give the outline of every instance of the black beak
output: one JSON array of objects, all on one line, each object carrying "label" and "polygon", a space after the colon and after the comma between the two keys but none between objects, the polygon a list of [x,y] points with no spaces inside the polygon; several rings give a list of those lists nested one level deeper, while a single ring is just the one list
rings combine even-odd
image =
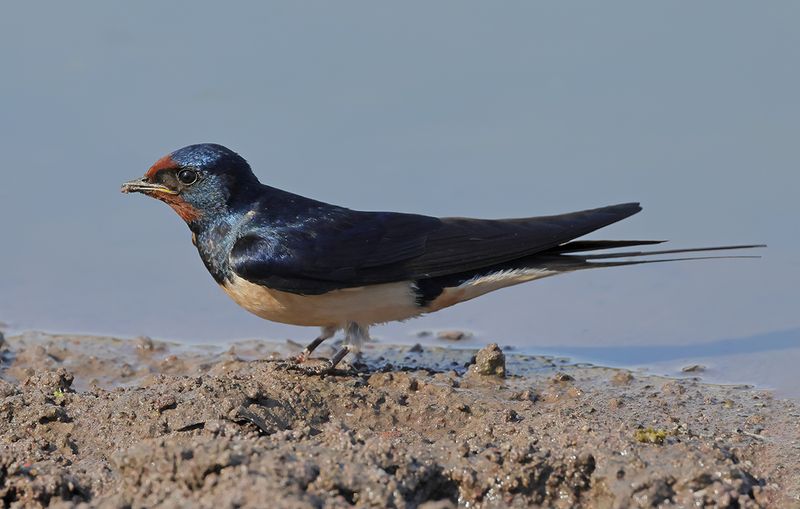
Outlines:
[{"label": "black beak", "polygon": [[149,183],[146,178],[140,178],[142,179],[133,180],[123,183],[121,189],[121,193],[131,193],[135,192],[149,194],[157,192],[169,194],[176,194],[178,193],[161,184]]}]

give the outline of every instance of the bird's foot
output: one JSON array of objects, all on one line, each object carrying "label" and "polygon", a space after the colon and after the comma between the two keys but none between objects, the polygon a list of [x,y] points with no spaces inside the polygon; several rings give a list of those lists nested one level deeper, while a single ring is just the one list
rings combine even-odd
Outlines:
[{"label": "bird's foot", "polygon": [[[310,359],[302,353],[294,358],[296,365],[296,369],[309,375],[319,375],[323,376],[333,373],[338,365],[351,350],[349,346],[345,345],[336,352],[329,360],[319,359]],[[298,360],[302,357],[302,361]]]},{"label": "bird's foot", "polygon": [[290,361],[296,364],[303,364],[307,362],[310,358],[311,353],[306,347],[301,353],[296,355],[289,358]]},{"label": "bird's foot", "polygon": [[329,361],[330,368],[331,372],[344,358],[347,354],[351,352],[351,346],[346,344],[340,348],[333,356]]},{"label": "bird's foot", "polygon": [[312,353],[320,344],[334,335],[337,330],[334,328],[328,327],[323,329],[321,335],[319,336],[306,346],[300,354],[291,358],[290,359],[297,364],[302,364],[309,360]]}]

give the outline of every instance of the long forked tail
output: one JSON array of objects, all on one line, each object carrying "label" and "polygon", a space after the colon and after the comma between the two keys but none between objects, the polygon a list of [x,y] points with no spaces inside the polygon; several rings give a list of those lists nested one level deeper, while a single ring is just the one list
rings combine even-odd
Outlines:
[{"label": "long forked tail", "polygon": [[731,254],[707,256],[686,256],[649,259],[627,259],[655,256],[739,250],[767,247],[763,244],[733,245],[678,249],[643,251],[626,251],[606,253],[598,253],[594,251],[634,246],[658,244],[665,241],[622,241],[589,240],[569,242],[540,254],[540,260],[546,267],[560,271],[569,271],[595,268],[694,260],[715,259],[760,258],[758,255],[735,255]]}]

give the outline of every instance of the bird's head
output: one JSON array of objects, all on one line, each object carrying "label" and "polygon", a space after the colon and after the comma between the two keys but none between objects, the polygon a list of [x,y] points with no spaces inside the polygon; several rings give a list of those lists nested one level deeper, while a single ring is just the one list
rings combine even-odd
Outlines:
[{"label": "bird's head", "polygon": [[189,224],[197,223],[227,209],[232,197],[241,196],[259,185],[248,164],[242,157],[224,146],[213,144],[197,144],[182,148],[156,161],[141,179],[132,180],[122,185],[122,193],[139,192],[160,200],[168,204]]}]

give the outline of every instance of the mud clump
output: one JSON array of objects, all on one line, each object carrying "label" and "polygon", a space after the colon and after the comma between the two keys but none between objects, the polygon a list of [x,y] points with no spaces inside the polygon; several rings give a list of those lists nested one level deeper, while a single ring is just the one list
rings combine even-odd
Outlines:
[{"label": "mud clump", "polygon": [[[616,370],[553,363],[547,358],[496,355],[500,349],[490,346],[477,354],[474,367],[462,368],[474,352],[428,347],[413,355],[414,366],[403,365],[410,348],[370,346],[365,367],[324,377],[304,375],[289,362],[254,360],[288,355],[278,345],[252,342],[235,345],[236,357],[221,350],[195,349],[148,340],[138,341],[41,335],[10,336],[0,381],[0,502],[9,507],[265,507],[290,508],[387,507],[408,508],[487,507],[792,507],[800,496],[798,460],[791,444],[800,434],[797,404],[772,399],[762,392],[678,380],[670,390],[660,390],[669,380],[641,375],[621,385],[609,383]],[[492,383],[469,383],[480,364],[487,365]],[[638,432],[670,437],[666,440],[642,440]],[[552,383],[557,372],[568,375],[571,380]],[[500,365],[514,375],[499,379]],[[131,370],[123,376],[120,365],[128,364]]]},{"label": "mud clump", "polygon": [[478,375],[502,378],[506,377],[506,363],[505,355],[496,343],[492,343],[477,352],[475,359],[475,363],[468,368],[470,372]]}]

